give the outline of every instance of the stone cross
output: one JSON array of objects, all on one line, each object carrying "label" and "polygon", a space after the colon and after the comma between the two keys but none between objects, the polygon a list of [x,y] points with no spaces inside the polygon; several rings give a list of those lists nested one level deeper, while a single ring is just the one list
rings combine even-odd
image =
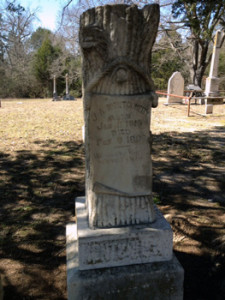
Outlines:
[{"label": "stone cross", "polygon": [[156,37],[158,23],[159,19],[158,6],[146,6],[140,11],[136,6],[117,5],[92,8],[82,14],[80,26],[80,41],[83,57],[83,74],[85,130],[86,162],[86,198],[89,215],[89,227],[112,227],[153,222],[155,218],[153,207],[152,192],[151,142],[150,125],[151,107],[157,107],[157,98],[150,75],[150,56],[152,47]]},{"label": "stone cross", "polygon": [[168,86],[167,93],[168,93],[167,100],[167,104],[174,103],[182,103],[182,98],[179,98],[172,95],[184,96],[184,79],[180,72],[174,72],[170,78],[168,82]]},{"label": "stone cross", "polygon": [[225,37],[225,33],[219,30],[216,32],[213,50],[212,58],[210,68],[209,76],[206,80],[206,84],[205,91],[206,96],[215,96],[215,97],[219,96],[219,80],[218,76],[219,56],[220,50],[221,48]]}]

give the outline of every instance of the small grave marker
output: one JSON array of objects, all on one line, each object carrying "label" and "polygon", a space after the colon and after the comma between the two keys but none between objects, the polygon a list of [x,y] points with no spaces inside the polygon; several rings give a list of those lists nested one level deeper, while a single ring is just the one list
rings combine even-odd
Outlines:
[{"label": "small grave marker", "polygon": [[[168,85],[167,94],[171,94],[181,96],[185,95],[184,94],[184,81],[183,77],[180,72],[174,72],[170,78],[168,82]],[[168,95],[167,98],[167,104],[178,103],[182,103],[182,99],[183,98],[179,97]]]}]

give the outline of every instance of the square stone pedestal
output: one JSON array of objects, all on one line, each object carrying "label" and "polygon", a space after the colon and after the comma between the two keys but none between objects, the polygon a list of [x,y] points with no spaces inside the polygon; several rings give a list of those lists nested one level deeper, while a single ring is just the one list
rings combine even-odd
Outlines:
[{"label": "square stone pedestal", "polygon": [[218,96],[219,94],[219,83],[220,79],[217,77],[207,77],[206,79],[206,83],[205,92],[206,96]]},{"label": "square stone pedestal", "polygon": [[[171,246],[172,242],[171,235],[172,232],[170,226],[157,209],[157,220],[149,227],[143,226],[136,226],[119,228],[101,229],[92,230],[87,227],[87,220],[86,209],[84,209],[84,197],[77,199],[77,220],[78,224],[71,224],[67,225],[66,233],[67,245],[67,280],[68,300],[93,299],[119,299],[124,300],[129,299],[174,300],[183,299],[183,283],[184,273],[183,269],[173,254]],[[130,237],[131,243],[127,242]]]},{"label": "square stone pedestal", "polygon": [[167,261],[172,259],[173,235],[171,227],[156,206],[155,207],[156,221],[150,224],[126,226],[114,228],[89,229],[87,211],[85,204],[85,197],[78,197],[76,200],[76,210],[78,239],[78,249],[79,269],[84,270],[129,265],[146,263],[160,261]]},{"label": "square stone pedestal", "polygon": [[67,229],[67,282],[68,300],[82,300],[86,299],[97,300],[109,300],[113,299],[118,300],[143,300],[147,299],[156,300],[183,300],[183,283],[184,273],[183,269],[175,257],[174,255],[170,261],[162,262],[156,262],[145,264],[141,264],[108,268],[79,271],[78,258],[77,231],[76,224],[68,224]]}]

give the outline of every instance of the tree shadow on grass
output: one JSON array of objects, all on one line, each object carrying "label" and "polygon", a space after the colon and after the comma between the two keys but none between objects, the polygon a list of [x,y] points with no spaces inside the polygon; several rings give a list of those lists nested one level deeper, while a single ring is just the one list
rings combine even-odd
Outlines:
[{"label": "tree shadow on grass", "polygon": [[[173,196],[178,194],[185,195],[185,198],[190,197],[196,198],[196,197],[220,203],[221,207],[225,205],[225,150],[225,127],[221,126],[209,131],[203,131],[191,133],[186,133],[168,132],[158,135],[154,135],[153,142],[153,156],[154,186],[155,191],[159,191],[162,204],[164,198],[173,202]],[[183,208],[184,203],[180,198]],[[175,202],[176,207],[180,204]]]},{"label": "tree shadow on grass", "polygon": [[[74,197],[84,195],[84,151],[82,143],[49,141],[36,141],[31,151],[19,151],[14,154],[0,153],[0,173],[1,177],[0,186],[1,210],[1,258],[0,269],[5,278],[5,299],[66,299],[66,289],[65,226],[68,222],[74,221]],[[167,132],[159,135],[153,135],[153,149],[154,193],[159,199],[159,205],[164,214],[169,215],[175,236],[174,246],[179,260],[184,267],[185,272],[184,299],[219,299],[224,290],[224,244],[224,217],[225,155],[225,136],[224,127],[217,127],[213,130],[190,133]]]},{"label": "tree shadow on grass", "polygon": [[224,300],[225,288],[224,268],[218,267],[210,256],[206,255],[202,255],[200,256],[188,253],[183,252],[175,251],[175,254],[179,261],[181,262],[184,269],[184,300],[191,300],[195,299],[202,300]]},{"label": "tree shadow on grass", "polygon": [[154,193],[160,208],[171,224],[174,234],[174,246],[175,252],[181,264],[183,265],[185,274],[184,289],[184,299],[187,300],[197,299],[202,300],[212,300],[210,299],[222,300],[225,294],[225,182],[225,126],[212,128],[212,130],[187,133],[168,132],[153,136],[153,168],[154,176],[153,183]]},{"label": "tree shadow on grass", "polygon": [[[5,279],[5,299],[66,299],[66,272],[57,279],[64,281],[61,285],[53,282],[52,275],[66,264],[65,253],[65,225],[69,222],[74,221],[74,200],[76,196],[84,195],[84,151],[82,143],[70,142],[59,142],[53,140],[49,141],[36,141],[31,151],[18,151],[12,155],[0,153],[0,190],[1,208],[0,212],[1,222],[1,256],[4,267],[0,267]],[[20,272],[23,280],[19,279],[13,270]],[[10,273],[14,274],[13,278],[8,277]]]}]

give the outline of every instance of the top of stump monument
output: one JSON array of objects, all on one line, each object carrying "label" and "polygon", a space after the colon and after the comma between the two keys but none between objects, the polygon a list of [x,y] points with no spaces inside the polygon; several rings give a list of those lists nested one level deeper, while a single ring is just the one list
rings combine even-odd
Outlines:
[{"label": "top of stump monument", "polygon": [[159,18],[159,7],[156,3],[139,9],[136,5],[109,5],[92,8],[86,11],[81,15],[80,24],[80,44],[83,56],[83,81],[85,93],[95,93],[113,95],[134,95],[147,94],[154,90],[154,85],[151,79],[150,58],[151,50],[155,40],[158,28]]}]

